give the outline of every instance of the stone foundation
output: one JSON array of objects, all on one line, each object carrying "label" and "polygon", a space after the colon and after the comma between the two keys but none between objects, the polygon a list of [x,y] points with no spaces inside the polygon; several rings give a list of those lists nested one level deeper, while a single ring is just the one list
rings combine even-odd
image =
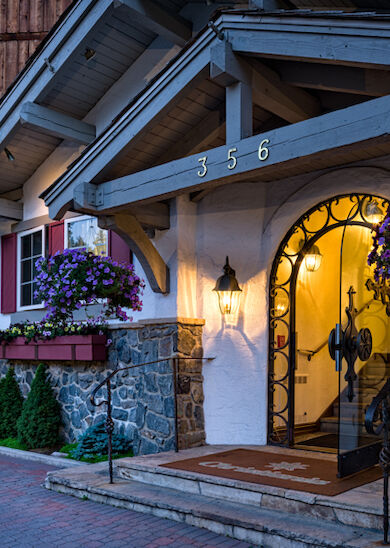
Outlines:
[{"label": "stone foundation", "polygon": [[[177,321],[150,321],[113,329],[111,336],[112,341],[107,362],[65,362],[61,364],[47,362],[53,388],[60,403],[63,423],[62,434],[64,441],[71,442],[77,440],[87,427],[106,417],[106,406],[94,407],[89,400],[94,388],[114,369],[162,359],[162,362],[120,372],[112,380],[112,413],[118,430],[132,441],[135,454],[146,454],[175,449],[175,391],[176,399],[179,448],[187,448],[205,444],[203,404],[202,360],[184,360],[189,357],[202,358],[202,331],[203,321],[178,319]],[[27,397],[38,362],[19,362],[11,360],[0,360],[0,377],[4,376],[10,364],[12,364],[23,395]],[[176,391],[172,360],[166,359],[173,355],[178,356],[176,363]],[[97,401],[107,394],[104,387],[98,394]]]}]

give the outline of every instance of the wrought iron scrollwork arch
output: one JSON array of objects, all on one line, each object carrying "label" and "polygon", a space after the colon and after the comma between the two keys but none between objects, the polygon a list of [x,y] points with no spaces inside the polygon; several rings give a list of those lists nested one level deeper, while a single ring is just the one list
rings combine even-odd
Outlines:
[{"label": "wrought iron scrollwork arch", "polygon": [[279,247],[271,269],[269,295],[269,339],[268,410],[268,440],[270,444],[289,445],[293,442],[294,416],[294,399],[295,335],[296,306],[295,297],[298,272],[305,255],[321,237],[330,231],[348,224],[372,229],[373,225],[367,218],[367,205],[375,201],[385,213],[389,201],[379,196],[357,193],[337,196],[315,206],[299,218],[285,236]]}]

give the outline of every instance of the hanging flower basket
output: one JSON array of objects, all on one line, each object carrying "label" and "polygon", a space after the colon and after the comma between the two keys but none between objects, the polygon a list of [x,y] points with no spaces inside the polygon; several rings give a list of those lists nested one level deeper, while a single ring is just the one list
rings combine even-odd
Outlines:
[{"label": "hanging flower basket", "polygon": [[372,249],[368,257],[368,265],[374,265],[374,278],[376,282],[386,283],[390,278],[390,205],[382,222],[374,226],[373,233],[373,244]]},{"label": "hanging flower basket", "polygon": [[25,337],[18,337],[9,342],[2,342],[1,347],[1,358],[5,359],[24,360],[41,360],[64,361],[72,361],[76,360],[85,361],[103,361],[107,359],[107,335],[65,335],[56,337],[52,339],[44,340],[31,341],[27,343]]}]

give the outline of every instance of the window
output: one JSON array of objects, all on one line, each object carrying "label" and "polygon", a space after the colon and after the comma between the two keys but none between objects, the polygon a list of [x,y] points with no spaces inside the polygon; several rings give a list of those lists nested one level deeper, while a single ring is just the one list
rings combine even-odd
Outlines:
[{"label": "window", "polygon": [[34,298],[34,292],[36,288],[36,283],[34,283],[34,279],[37,273],[35,266],[36,260],[44,255],[44,231],[42,226],[40,228],[31,230],[18,234],[18,309],[31,308],[39,308],[43,306],[41,302]]},{"label": "window", "polygon": [[65,248],[72,249],[84,249],[98,255],[108,256],[108,236],[107,231],[98,227],[96,218],[83,216],[72,219],[65,220]]}]

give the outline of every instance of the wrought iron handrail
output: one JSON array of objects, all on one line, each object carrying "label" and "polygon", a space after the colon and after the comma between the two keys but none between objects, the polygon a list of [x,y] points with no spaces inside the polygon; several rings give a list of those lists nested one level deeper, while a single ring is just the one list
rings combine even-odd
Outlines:
[{"label": "wrought iron handrail", "polygon": [[383,472],[383,520],[384,544],[389,544],[388,540],[389,526],[389,491],[390,453],[390,442],[389,438],[390,424],[390,377],[386,382],[378,393],[373,399],[367,410],[365,418],[365,426],[368,433],[378,436],[383,433],[383,446],[379,455],[379,462]]},{"label": "wrought iron handrail", "polygon": [[[188,357],[175,355],[169,357],[133,365],[118,368],[114,370],[94,388],[90,397],[90,400],[93,406],[99,407],[105,403],[107,406],[107,416],[105,424],[108,437],[108,457],[110,484],[114,483],[113,482],[112,441],[112,436],[114,429],[114,423],[112,416],[111,379],[119,372],[164,362],[170,362],[174,381],[173,384],[174,408],[175,440],[175,451],[178,452],[178,428],[177,405],[177,363],[179,360],[210,361],[215,357],[203,358]],[[97,393],[104,385],[107,385],[107,399],[96,402],[95,398]]]}]

